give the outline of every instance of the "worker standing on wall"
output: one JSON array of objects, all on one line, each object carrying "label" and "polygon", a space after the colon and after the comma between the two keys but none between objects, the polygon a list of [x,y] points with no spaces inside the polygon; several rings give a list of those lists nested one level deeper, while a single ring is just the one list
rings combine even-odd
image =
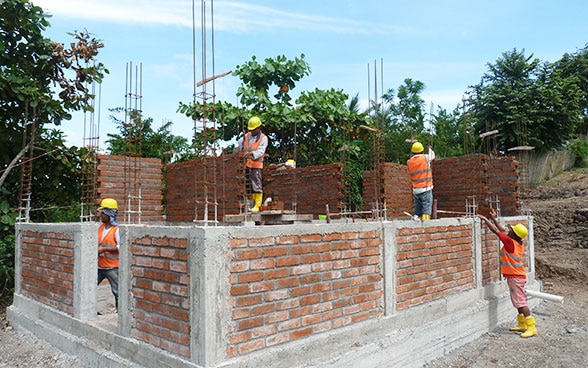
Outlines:
[{"label": "worker standing on wall", "polygon": [[265,152],[268,146],[269,141],[266,135],[261,132],[261,127],[262,123],[259,117],[254,116],[249,119],[248,124],[248,133],[238,142],[237,151],[243,151],[243,155],[246,160],[246,176],[250,183],[250,188],[249,192],[250,198],[255,205],[251,208],[251,212],[258,212],[263,200],[262,171],[264,163]]},{"label": "worker standing on wall", "polygon": [[431,217],[433,201],[432,188],[433,190],[433,178],[431,166],[431,161],[435,159],[435,154],[429,145],[428,149],[428,153],[424,155],[424,146],[419,142],[414,142],[411,148],[412,157],[407,162],[409,173],[411,177],[411,181],[413,192],[414,219],[429,220]]},{"label": "worker standing on wall", "polygon": [[119,258],[119,252],[120,236],[117,218],[118,212],[118,206],[116,200],[112,198],[106,198],[101,201],[100,207],[98,209],[98,214],[102,223],[98,229],[98,285],[106,278],[110,284],[112,293],[114,297],[116,310],[118,311],[118,280]]},{"label": "worker standing on wall", "polygon": [[511,331],[522,332],[521,337],[525,338],[533,336],[537,334],[535,319],[531,314],[530,309],[527,304],[524,287],[526,283],[526,273],[523,262],[524,248],[523,239],[527,236],[528,232],[527,228],[522,224],[517,224],[506,229],[498,221],[496,217],[496,210],[490,209],[489,214],[490,220],[482,215],[478,215],[487,225],[490,230],[498,236],[500,241],[503,245],[500,250],[500,260],[501,272],[506,279],[509,289],[512,304],[518,310],[518,325],[509,329]]}]

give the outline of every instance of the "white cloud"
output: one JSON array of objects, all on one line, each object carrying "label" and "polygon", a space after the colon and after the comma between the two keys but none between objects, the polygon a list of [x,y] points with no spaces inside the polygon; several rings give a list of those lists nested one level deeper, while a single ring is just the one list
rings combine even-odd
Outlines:
[{"label": "white cloud", "polygon": [[139,1],[135,0],[104,0],[100,1],[82,0],[33,0],[34,4],[41,7],[48,13],[65,17],[111,22],[130,23],[137,23],[192,26],[191,16],[187,16],[186,12],[186,8],[191,9],[190,1],[184,0],[143,0]]},{"label": "white cloud", "polygon": [[[385,24],[374,24],[350,19],[330,17],[304,13],[288,12],[265,6],[253,5],[246,2],[217,1],[214,5],[214,24],[215,30],[241,33],[246,32],[279,30],[277,29],[312,30],[351,34],[379,34],[388,33],[401,34],[413,31]],[[192,28],[194,23],[192,15],[194,10],[196,27],[200,27],[201,13],[201,2],[196,0],[194,4],[189,0],[37,0],[33,0],[36,6],[40,6],[50,14],[68,17],[109,22],[130,23],[138,23],[160,25],[174,25]],[[207,16],[206,23],[209,28],[212,22],[210,15],[211,5],[209,1],[206,8]]]}]

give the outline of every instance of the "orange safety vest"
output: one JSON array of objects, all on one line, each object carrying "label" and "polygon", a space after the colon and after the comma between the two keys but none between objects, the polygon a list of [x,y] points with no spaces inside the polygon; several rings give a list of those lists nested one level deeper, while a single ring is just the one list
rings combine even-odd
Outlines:
[{"label": "orange safety vest", "polygon": [[433,186],[433,180],[431,167],[424,154],[415,155],[409,159],[407,163],[409,172],[411,179],[413,188],[425,188]]},{"label": "orange safety vest", "polygon": [[524,266],[524,259],[523,255],[524,251],[524,245],[513,239],[514,247],[514,252],[512,253],[507,252],[504,246],[500,249],[500,257],[501,273],[506,276],[513,276],[526,277],[526,274]]},{"label": "orange safety vest", "polygon": [[[243,149],[247,151],[253,151],[257,150],[262,140],[266,136],[262,133],[260,133],[258,138],[253,142],[251,146],[249,146],[249,138],[252,133],[247,133],[243,140]],[[246,165],[250,168],[254,168],[263,169],[263,160],[265,156],[265,152],[259,159],[255,160],[251,159],[247,159]]]},{"label": "orange safety vest", "polygon": [[[103,255],[98,257],[98,267],[108,269],[115,268],[119,268],[119,250],[113,252],[109,251],[103,252]],[[110,245],[117,245],[115,236],[118,226],[114,226],[107,232],[105,237],[103,239],[103,233],[105,229],[105,224],[102,224],[98,230],[98,235],[101,240],[98,244],[103,246]]]}]

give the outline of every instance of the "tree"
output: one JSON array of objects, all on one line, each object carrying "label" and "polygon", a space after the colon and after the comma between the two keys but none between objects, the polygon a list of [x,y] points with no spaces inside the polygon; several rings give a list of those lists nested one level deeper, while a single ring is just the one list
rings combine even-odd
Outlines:
[{"label": "tree", "polygon": [[[188,160],[192,158],[191,147],[186,138],[181,136],[175,136],[170,133],[171,121],[164,123],[155,132],[152,127],[153,123],[153,118],[143,119],[140,114],[133,112],[129,113],[130,122],[126,122],[110,114],[110,118],[118,127],[120,134],[107,134],[109,138],[106,142],[107,143],[109,152],[113,155],[127,155],[162,159],[163,163],[168,163]],[[119,113],[123,112],[123,108],[115,108],[109,110],[114,113]]]},{"label": "tree", "polygon": [[[289,61],[285,56],[265,59],[264,64],[260,64],[255,56],[251,60],[237,67],[233,75],[239,77],[242,83],[237,92],[243,107],[237,108],[226,102],[220,102],[206,107],[216,113],[222,123],[223,139],[227,141],[235,140],[243,134],[247,120],[255,114],[262,119],[264,133],[268,135],[270,142],[267,152],[270,160],[274,162],[282,162],[295,157],[299,164],[305,165],[339,161],[339,150],[365,120],[363,116],[347,106],[348,95],[339,90],[317,90],[310,92],[303,91],[293,106],[290,94],[295,87],[295,83],[310,73],[310,68],[302,56]],[[179,111],[194,119],[201,119],[204,115],[204,107],[201,103],[191,104],[180,103]]]},{"label": "tree", "polygon": [[425,88],[425,84],[419,81],[414,81],[410,78],[406,78],[401,86],[399,86],[397,94],[393,89],[389,89],[383,96],[383,100],[387,106],[387,113],[385,114],[388,118],[385,123],[386,133],[386,157],[387,161],[401,163],[405,163],[410,156],[410,145],[406,142],[414,140],[428,141],[429,138],[425,128],[424,100],[419,96]]},{"label": "tree", "polygon": [[70,111],[92,111],[89,102],[93,97],[89,90],[93,83],[99,83],[108,70],[95,59],[103,44],[86,31],[71,33],[75,40],[66,47],[43,36],[43,32],[49,26],[48,17],[40,7],[35,6],[27,0],[0,0],[0,144],[3,148],[0,152],[0,249],[0,285],[6,285],[10,288],[11,273],[14,265],[5,260],[14,260],[13,238],[16,213],[10,209],[16,207],[19,190],[19,172],[13,169],[32,162],[32,174],[31,221],[71,221],[73,216],[79,216],[79,211],[72,211],[75,202],[79,203],[80,193],[78,173],[80,152],[76,147],[66,148],[62,133],[57,130],[44,128],[48,122],[59,126],[63,120],[71,119]]},{"label": "tree", "polygon": [[472,87],[472,108],[475,118],[476,133],[484,133],[488,124],[495,126],[498,131],[499,150],[503,151],[522,144],[529,144],[539,151],[561,148],[574,133],[581,113],[579,106],[580,92],[572,77],[564,77],[553,70],[552,66],[539,60],[514,49],[510,52],[506,52],[493,64],[488,64],[489,71],[482,78],[480,84]]},{"label": "tree", "polygon": [[233,75],[239,77],[243,84],[238,89],[237,94],[240,98],[241,104],[249,107],[253,110],[260,110],[266,108],[271,103],[269,97],[269,90],[272,85],[278,88],[274,98],[285,105],[290,106],[291,99],[289,92],[295,88],[295,83],[306,75],[310,75],[310,68],[308,64],[304,59],[305,55],[303,54],[293,60],[288,60],[285,55],[278,56],[274,59],[270,58],[266,58],[263,65],[257,62],[256,56],[252,56],[252,60],[236,67]]},{"label": "tree", "polygon": [[555,73],[556,72],[560,73],[561,78],[575,77],[577,78],[576,82],[581,92],[581,99],[580,104],[582,112],[582,122],[578,127],[578,134],[588,134],[588,45],[583,48],[572,54],[565,53],[562,58],[554,64]]},{"label": "tree", "polygon": [[461,115],[457,107],[452,113],[448,113],[448,111],[438,106],[437,115],[434,122],[434,136],[432,137],[434,145],[434,149],[437,156],[442,157],[452,157],[464,155],[463,143],[464,145],[464,132]]},{"label": "tree", "polygon": [[[60,125],[62,121],[71,118],[70,111],[91,110],[90,99],[94,97],[88,88],[95,82],[100,82],[107,71],[104,65],[96,61],[96,57],[103,44],[85,31],[72,34],[76,41],[71,43],[69,48],[42,36],[43,31],[50,25],[43,10],[26,0],[5,0],[0,3],[0,119],[3,123],[3,132],[0,136],[0,144],[11,149],[4,150],[0,159],[6,169],[0,179],[1,187],[9,172],[23,156],[25,152],[33,147],[34,134],[45,122]],[[28,125],[32,125],[30,137],[21,145],[24,130]]]}]

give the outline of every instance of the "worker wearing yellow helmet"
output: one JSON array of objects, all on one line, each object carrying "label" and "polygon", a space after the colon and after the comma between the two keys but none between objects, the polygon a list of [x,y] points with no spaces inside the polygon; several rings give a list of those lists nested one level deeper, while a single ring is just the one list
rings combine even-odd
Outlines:
[{"label": "worker wearing yellow helmet", "polygon": [[264,159],[269,141],[267,136],[261,132],[262,123],[260,117],[254,116],[249,119],[247,127],[248,131],[243,138],[238,141],[236,151],[241,151],[246,161],[246,175],[248,183],[246,191],[254,205],[250,210],[253,212],[258,212],[263,200],[263,193],[262,172],[264,164]]},{"label": "worker wearing yellow helmet", "polygon": [[435,154],[429,145],[427,154],[424,153],[424,146],[418,141],[413,143],[411,150],[412,156],[407,163],[409,173],[411,177],[411,182],[413,194],[414,219],[427,220],[431,218],[433,199],[432,191],[433,189],[433,178],[431,166],[431,161],[435,159]]},{"label": "worker wearing yellow helmet", "polygon": [[103,198],[97,211],[102,223],[98,229],[98,285],[106,278],[110,284],[115,301],[116,310],[118,311],[118,280],[119,258],[119,252],[120,236],[117,218],[118,212],[118,205],[116,200],[112,198]]},{"label": "worker wearing yellow helmet", "polygon": [[506,228],[497,221],[497,212],[493,209],[489,209],[489,219],[482,215],[478,215],[486,224],[490,230],[498,236],[502,246],[500,250],[500,262],[501,272],[507,281],[509,288],[511,302],[518,312],[517,318],[518,322],[517,326],[510,328],[510,331],[520,332],[522,339],[537,335],[536,323],[527,304],[525,289],[526,281],[526,274],[524,262],[524,245],[523,241],[528,234],[528,229],[521,223]]}]

